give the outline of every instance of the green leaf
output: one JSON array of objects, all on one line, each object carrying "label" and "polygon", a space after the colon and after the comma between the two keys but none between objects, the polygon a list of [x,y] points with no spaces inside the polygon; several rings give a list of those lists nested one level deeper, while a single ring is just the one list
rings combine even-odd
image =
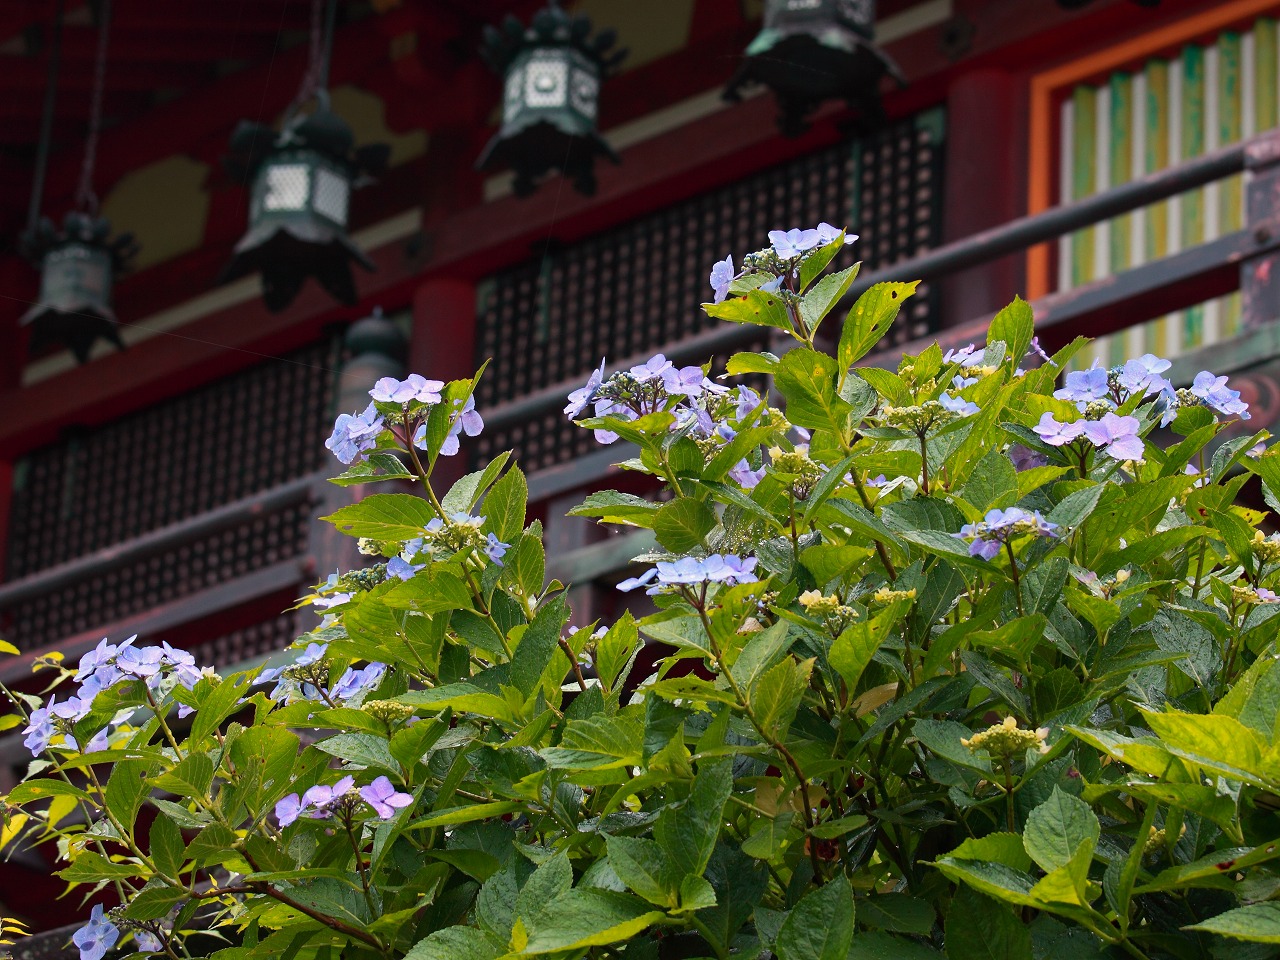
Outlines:
[{"label": "green leaf", "polygon": [[90,799],[90,795],[82,789],[62,780],[36,779],[17,784],[4,798],[7,803],[18,806],[40,799],[59,796],[67,796],[86,801]]},{"label": "green leaf", "polygon": [[486,803],[473,803],[463,806],[444,809],[412,823],[408,829],[420,829],[441,826],[452,826],[500,817],[525,810],[526,803],[511,801],[495,801]]},{"label": "green leaf", "polygon": [[[826,275],[804,294],[800,303],[800,313],[805,324],[811,333],[817,330],[820,324],[849,289],[858,273],[860,264],[856,264],[844,270]],[[808,267],[807,260],[801,270]]]},{"label": "green leaf", "polygon": [[680,497],[665,504],[657,511],[653,525],[655,535],[659,543],[672,553],[684,554],[702,546],[705,537],[716,525],[717,519],[714,511],[704,502],[685,497]]},{"label": "green leaf", "polygon": [[1271,786],[1280,772],[1272,764],[1264,769],[1263,756],[1270,744],[1259,732],[1230,716],[1190,714],[1172,710],[1158,712],[1142,710],[1147,723],[1172,754],[1228,777],[1262,786]]},{"label": "green leaf", "polygon": [[469,610],[472,606],[472,595],[461,579],[438,564],[430,564],[409,579],[396,585],[381,597],[383,603],[390,607],[412,610],[424,614],[456,610]]},{"label": "green leaf", "polygon": [[956,859],[948,856],[939,859],[936,863],[939,870],[952,881],[966,884],[979,892],[1011,905],[1041,908],[1044,904],[1030,894],[1035,882],[1030,875],[1001,863],[962,859]]},{"label": "green leaf", "polygon": [[662,504],[634,495],[610,490],[591,492],[580,505],[568,511],[568,516],[598,517],[604,523],[632,526],[652,529],[655,516]]},{"label": "green leaf", "polygon": [[915,293],[919,280],[906,283],[893,282],[875,284],[862,294],[851,309],[845,320],[838,348],[838,365],[841,371],[847,372],[856,362],[866,355],[887,332],[905,300]]},{"label": "green leaf", "polygon": [[797,347],[783,355],[775,377],[775,385],[787,402],[786,410],[788,418],[793,424],[814,429],[827,429],[833,431],[842,443],[848,440],[852,426],[851,421],[856,408],[836,394],[837,363],[830,357],[804,347]]},{"label": "green leaf", "polygon": [[337,477],[330,478],[329,482],[343,487],[387,480],[410,479],[414,476],[403,464],[397,456],[389,452],[374,452],[367,455],[366,459],[350,466],[346,471]]},{"label": "green leaf", "polygon": [[559,746],[543,748],[539,753],[551,768],[580,770],[591,769],[602,770],[640,764],[642,760],[644,726],[642,721],[632,713],[623,713],[611,717],[600,715],[568,722]]},{"label": "green leaf", "polygon": [[637,898],[609,891],[587,889],[573,891],[548,905],[531,925],[529,940],[522,952],[527,955],[581,951],[593,946],[602,946],[629,940],[665,917],[664,913],[650,909],[648,904]]},{"label": "green leaf", "polygon": [[391,754],[386,737],[368,733],[343,733],[315,743],[316,748],[355,767],[362,768],[372,768],[395,775],[399,775],[399,765]]},{"label": "green leaf", "polygon": [[606,836],[608,862],[621,881],[634,892],[655,905],[666,908],[677,907],[682,877],[677,873],[672,863],[665,857],[659,844],[653,840],[620,836]]},{"label": "green leaf", "polygon": [[424,939],[417,942],[405,955],[403,960],[495,960],[507,952],[505,946],[478,929],[464,926],[452,926],[437,930]]},{"label": "green leaf", "polygon": [[180,828],[170,819],[162,814],[156,816],[149,830],[149,847],[157,869],[171,879],[177,878],[184,859],[185,845]]},{"label": "green leaf", "polygon": [[1280,902],[1267,901],[1238,908],[1185,928],[1191,930],[1198,930],[1249,942],[1280,944]]},{"label": "green leaf", "polygon": [[482,470],[467,474],[456,481],[441,500],[441,504],[446,514],[451,515],[457,512],[470,513],[480,498],[495,480],[511,456],[511,451],[504,451],[493,458]]},{"label": "green leaf", "polygon": [[522,532],[525,526],[528,491],[526,476],[517,468],[513,468],[495,482],[484,499],[482,512],[486,519],[488,530],[494,533],[501,541],[509,543]]},{"label": "green leaf", "polygon": [[772,861],[781,855],[793,840],[797,839],[803,834],[794,828],[795,814],[790,811],[783,811],[770,818],[760,817],[748,838],[742,842],[741,851],[748,856],[759,860]]},{"label": "green leaf", "polygon": [[729,374],[736,376],[747,374],[763,374],[772,375],[779,361],[778,357],[768,351],[757,353],[739,352],[729,358],[726,369]]},{"label": "green leaf", "polygon": [[142,921],[159,919],[168,915],[177,903],[187,898],[184,890],[166,885],[157,885],[144,888],[128,900],[125,915],[130,919]]},{"label": "green leaf", "polygon": [[238,710],[250,684],[249,677],[238,675],[220,681],[212,678],[202,678],[193,689],[196,711],[188,738],[189,743],[195,745],[212,735],[229,716]]},{"label": "green leaf", "polygon": [[889,604],[872,619],[858,622],[846,628],[832,644],[828,656],[831,665],[844,680],[850,692],[854,691],[863,673],[869,665],[874,654],[887,639],[894,628],[900,626],[906,613],[911,608],[912,600],[900,599]]},{"label": "green leaf", "polygon": [[785,740],[808,685],[813,663],[812,659],[799,662],[787,657],[761,675],[751,689],[748,696],[758,724],[773,740]]},{"label": "green leaf", "polygon": [[99,854],[90,850],[81,850],[70,866],[56,873],[56,875],[70,882],[82,883],[135,877],[141,871],[137,864],[111,862]]},{"label": "green leaf", "polygon": [[355,537],[367,537],[375,540],[402,542],[418,536],[429,521],[435,517],[434,509],[423,499],[413,494],[375,494],[364,498],[358,502],[340,508],[332,514],[323,518],[348,535]]},{"label": "green leaf", "polygon": [[1044,872],[1064,867],[1083,843],[1092,851],[1097,845],[1101,829],[1092,807],[1077,797],[1066,794],[1058,787],[1054,787],[1051,796],[1029,814],[1023,837],[1028,853]]},{"label": "green leaf", "polygon": [[[846,242],[843,230],[841,236],[819,248],[815,249],[802,260],[800,268],[800,290],[806,290],[815,278],[819,276],[834,258],[845,249]],[[860,263],[849,269],[856,271]]]},{"label": "green leaf", "polygon": [[220,823],[214,823],[207,826],[195,836],[188,846],[186,854],[198,866],[211,866],[219,864],[229,859],[239,858],[243,855],[231,847],[238,842],[235,833]]},{"label": "green leaf", "polygon": [[988,341],[1002,341],[1007,344],[1013,365],[1017,366],[1028,350],[1034,333],[1034,316],[1031,306],[1019,297],[1015,297],[1012,303],[1000,310],[994,318],[988,330]]},{"label": "green leaf", "polygon": [[1014,619],[992,630],[976,631],[968,635],[972,644],[1007,655],[1015,664],[1026,664],[1035,646],[1043,640],[1047,621],[1044,615],[1038,613]]},{"label": "green leaf", "polygon": [[625,680],[627,673],[642,645],[635,620],[629,610],[625,612],[596,644],[595,666],[599,677],[604,687],[611,690],[620,679]]},{"label": "green leaf", "polygon": [[1018,473],[1009,456],[994,447],[982,459],[974,469],[962,491],[965,500],[982,514],[993,508],[1001,508],[1012,505],[1018,499]]},{"label": "green leaf", "polygon": [[948,960],[1032,960],[1031,930],[1010,910],[996,905],[966,887],[962,887],[952,900],[945,923],[945,943]]},{"label": "green leaf", "polygon": [[724,806],[732,790],[732,765],[727,760],[711,764],[701,764],[687,800],[682,804],[669,805],[663,808],[653,829],[653,835],[662,848],[665,855],[681,875],[701,875],[705,869],[720,833]]},{"label": "green leaf", "polygon": [[855,910],[852,891],[846,878],[841,874],[835,879],[805,895],[790,913],[779,931],[774,951],[779,960],[848,960],[854,937]]},{"label": "green leaf", "polygon": [[708,315],[714,318],[740,323],[746,323],[771,327],[791,332],[793,328],[789,313],[783,300],[778,294],[759,290],[753,290],[740,297],[731,297],[718,304],[707,303],[702,306]]},{"label": "green leaf", "polygon": [[[922,718],[916,720],[912,729],[912,735],[936,755],[957,765],[990,775],[992,768],[989,757],[983,752],[976,752],[963,745],[962,740],[970,737],[974,734],[969,728],[955,721]],[[952,855],[960,855],[953,851]]]},{"label": "green leaf", "polygon": [[927,936],[932,932],[935,921],[935,913],[928,901],[900,893],[884,893],[858,900],[858,921],[863,925],[887,931]]},{"label": "green leaf", "polygon": [[1074,528],[1090,516],[1097,505],[1103,493],[1107,489],[1105,485],[1097,484],[1076,491],[1068,495],[1051,510],[1045,519],[1065,528]]},{"label": "green leaf", "polygon": [[190,753],[169,771],[151,778],[151,786],[182,796],[194,798],[209,798],[214,772],[214,763],[208,755],[201,753]]}]

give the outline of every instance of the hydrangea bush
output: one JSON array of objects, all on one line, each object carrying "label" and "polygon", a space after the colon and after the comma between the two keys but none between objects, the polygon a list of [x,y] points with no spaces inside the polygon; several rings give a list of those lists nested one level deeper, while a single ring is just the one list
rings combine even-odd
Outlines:
[{"label": "hydrangea bush", "polygon": [[[105,640],[73,669],[48,661],[58,689],[47,699],[10,693],[33,763],[6,799],[5,841],[56,845],[62,879],[95,906],[73,941],[84,960],[118,951],[218,958],[718,958],[1189,958],[1273,956],[1280,939],[1280,670],[1275,669],[1280,540],[1258,530],[1280,495],[1280,458],[1241,426],[1249,411],[1225,379],[1206,372],[1177,390],[1159,357],[1059,376],[1082,340],[1046,357],[1021,300],[996,315],[984,346],[903,357],[895,370],[857,364],[877,346],[915,284],[879,283],[830,323],[858,269],[828,270],[851,236],[828,225],[770,234],[771,246],[711,270],[712,317],[773,328],[790,350],[733,355],[727,370],[769,388],[754,390],[657,357],[627,370],[597,369],[565,409],[604,444],[627,440],[622,468],[651,477],[655,498],[596,491],[573,513],[646,533],[656,545],[619,589],[648,593],[655,613],[572,629],[565,584],[547,580],[541,525],[526,522],[527,481],[505,453],[443,491],[432,483],[437,462],[483,428],[472,398],[476,381],[380,380],[364,412],[339,418],[327,445],[347,468],[336,484],[392,483],[415,491],[368,494],[326,519],[359,541],[369,565],[331,577],[303,599],[323,621],[269,668],[219,677],[176,648]],[[634,668],[645,642],[667,645],[652,674]]]}]

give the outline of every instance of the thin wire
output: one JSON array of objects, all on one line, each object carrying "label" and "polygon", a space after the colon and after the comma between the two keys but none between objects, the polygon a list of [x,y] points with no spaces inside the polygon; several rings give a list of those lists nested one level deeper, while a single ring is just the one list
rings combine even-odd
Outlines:
[{"label": "thin wire", "polygon": [[102,105],[105,81],[105,70],[111,15],[111,0],[102,0],[100,10],[99,34],[90,112],[90,122],[81,174],[76,196],[76,207],[93,214],[97,212],[98,200],[92,189],[92,180],[101,125]]},{"label": "thin wire", "polygon": [[295,111],[327,88],[336,12],[336,0],[312,0],[309,41],[309,63],[300,88],[290,110]]},{"label": "thin wire", "polygon": [[60,68],[61,42],[64,0],[56,0],[49,62],[47,70],[44,102],[35,165],[34,177],[27,218],[28,232],[34,233],[40,215],[52,135],[52,125],[54,117],[57,82]]}]

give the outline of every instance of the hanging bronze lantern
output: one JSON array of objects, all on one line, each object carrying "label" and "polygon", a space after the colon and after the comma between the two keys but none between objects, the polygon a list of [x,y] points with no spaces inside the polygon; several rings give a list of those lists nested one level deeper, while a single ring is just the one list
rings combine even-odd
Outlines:
[{"label": "hanging bronze lantern", "polygon": [[22,239],[23,254],[41,269],[39,301],[21,317],[20,323],[31,328],[30,350],[33,354],[56,344],[69,347],[79,362],[86,363],[94,343],[100,337],[123,350],[111,299],[114,277],[124,270],[137,248],[131,233],[110,238],[110,223],[104,218],[96,218],[84,213],[73,212],[67,214],[60,229],[44,217]]},{"label": "hanging bronze lantern", "polygon": [[372,272],[374,265],[347,235],[350,194],[385,168],[390,148],[380,143],[356,149],[350,125],[329,110],[326,92],[317,92],[318,109],[312,114],[289,118],[281,131],[243,120],[235,130],[224,162],[230,175],[250,188],[249,229],[235,247],[233,259],[223,270],[221,282],[256,272],[261,272],[264,302],[275,313],[290,305],[306,278],[313,277],[338,301],[350,305],[358,300],[349,263],[354,261]]},{"label": "hanging bronze lantern", "polygon": [[514,192],[524,198],[534,193],[538,180],[555,169],[573,181],[576,189],[587,196],[595,192],[594,160],[600,154],[619,164],[620,158],[598,132],[598,96],[602,80],[626,57],[626,49],[612,50],[617,38],[613,30],[604,30],[591,39],[591,21],[583,15],[569,16],[555,2],[536,14],[527,30],[514,16],[508,16],[500,29],[486,26],[481,54],[492,69],[504,78],[503,123],[477,160],[478,170],[509,166],[515,173]]},{"label": "hanging bronze lantern", "polygon": [[869,130],[884,121],[878,87],[886,74],[901,84],[906,83],[897,65],[874,42],[875,0],[766,0],[763,30],[747,48],[745,59],[725,90],[724,99],[735,102],[741,99],[741,87],[757,82],[773,90],[780,106],[779,127],[785,136],[798,136],[808,128],[810,116],[824,100],[842,99],[858,112],[861,125]]}]

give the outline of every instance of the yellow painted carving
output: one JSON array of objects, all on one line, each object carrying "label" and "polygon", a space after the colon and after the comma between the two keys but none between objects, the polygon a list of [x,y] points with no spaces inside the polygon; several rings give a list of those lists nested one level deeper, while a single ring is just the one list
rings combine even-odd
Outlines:
[{"label": "yellow painted carving", "polygon": [[619,67],[622,72],[633,69],[682,49],[688,42],[695,0],[664,0],[660,3],[646,3],[635,0],[578,0],[572,7],[573,12],[588,15],[596,29],[611,27],[618,32],[618,46],[628,48],[629,54]]},{"label": "yellow painted carving", "polygon": [[373,143],[388,143],[391,148],[389,166],[395,166],[409,161],[424,154],[427,148],[428,138],[427,131],[419,128],[402,133],[393,132],[386,123],[386,109],[383,100],[371,92],[349,85],[335,87],[330,93],[332,110],[351,126],[358,146]]},{"label": "yellow painted carving", "polygon": [[101,205],[102,214],[109,219],[115,232],[132,232],[138,240],[140,250],[132,265],[137,269],[163,262],[202,246],[210,199],[206,187],[208,165],[182,155],[174,155],[134,170],[117,181]]}]

